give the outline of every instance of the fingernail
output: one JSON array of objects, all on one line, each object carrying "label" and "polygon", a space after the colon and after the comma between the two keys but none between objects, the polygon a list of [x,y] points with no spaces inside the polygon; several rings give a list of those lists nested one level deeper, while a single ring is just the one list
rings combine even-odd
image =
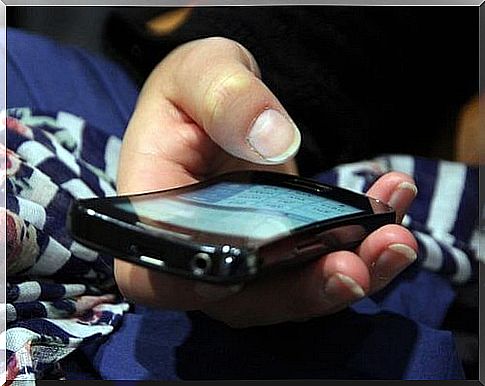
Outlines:
[{"label": "fingernail", "polygon": [[361,286],[357,282],[351,278],[345,275],[338,273],[336,273],[328,280],[325,286],[324,291],[326,295],[333,295],[338,299],[342,298],[342,286],[347,288],[352,294],[356,298],[361,298],[365,296],[365,292]]},{"label": "fingernail", "polygon": [[418,192],[416,185],[408,182],[403,182],[398,185],[396,189],[392,194],[388,203],[391,207],[395,208],[399,206],[399,203],[404,202],[412,201],[416,196]]},{"label": "fingernail", "polygon": [[256,152],[265,160],[270,163],[280,163],[294,156],[297,152],[300,146],[301,140],[301,136],[299,131],[293,123],[279,112],[273,109],[268,109],[261,113],[254,122],[249,132],[247,139],[248,143],[252,149]]},{"label": "fingernail", "polygon": [[417,256],[416,252],[411,248],[404,244],[392,244],[384,251],[378,259],[375,266],[375,275],[382,280],[390,280],[402,271],[416,260]]},{"label": "fingernail", "polygon": [[207,283],[199,282],[201,283],[196,283],[194,287],[194,291],[202,298],[206,300],[211,300],[213,301],[220,300],[241,291],[243,287],[243,284],[231,285],[232,286],[216,285]]}]

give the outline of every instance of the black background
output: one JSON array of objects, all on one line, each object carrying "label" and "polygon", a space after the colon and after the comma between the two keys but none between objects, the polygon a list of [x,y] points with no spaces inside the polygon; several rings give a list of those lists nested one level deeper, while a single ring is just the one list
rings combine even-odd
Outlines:
[{"label": "black background", "polygon": [[176,46],[196,38],[218,35],[238,40],[253,53],[261,68],[263,79],[280,99],[304,134],[304,145],[298,159],[302,174],[307,176],[340,163],[360,160],[382,153],[405,153],[452,160],[455,122],[458,110],[478,91],[479,73],[478,51],[479,37],[478,7],[455,7],[280,6],[276,7],[196,7],[186,23],[171,34],[161,38],[150,35],[144,27],[145,22],[173,8],[153,7],[7,7],[7,24],[54,37],[61,41],[78,45],[122,62],[140,85],[157,62]]}]

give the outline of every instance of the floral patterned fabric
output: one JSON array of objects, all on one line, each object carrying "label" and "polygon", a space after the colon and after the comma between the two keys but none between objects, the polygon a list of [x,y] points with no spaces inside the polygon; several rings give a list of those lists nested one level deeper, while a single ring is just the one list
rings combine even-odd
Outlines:
[{"label": "floral patterned fabric", "polygon": [[3,182],[7,192],[5,213],[2,217],[6,222],[7,273],[6,336],[7,362],[7,382],[34,381],[57,369],[55,364],[81,345],[111,333],[118,324],[123,313],[128,310],[128,304],[118,300],[112,272],[112,257],[100,254],[73,241],[66,231],[65,222],[70,203],[73,199],[115,194],[114,183],[120,140],[86,124],[81,118],[62,112],[51,115],[21,108],[8,110],[2,119],[2,129],[6,131],[8,149],[2,148],[4,154],[6,175]]},{"label": "floral patterned fabric", "polygon": [[[6,130],[8,148],[2,147],[5,174],[2,183],[7,193],[4,219],[7,232],[2,239],[6,241],[7,253],[7,295],[6,314],[7,382],[12,383],[29,381],[33,382],[54,372],[59,373],[58,362],[83,345],[105,337],[117,328],[129,306],[118,296],[112,274],[112,257],[101,254],[72,240],[65,227],[68,208],[73,199],[99,196],[114,195],[117,164],[121,142],[119,138],[107,134],[78,117],[66,112],[49,113],[23,108],[9,109],[2,117],[2,130]],[[415,178],[420,193],[403,222],[413,232],[419,243],[418,263],[423,268],[442,274],[456,284],[463,284],[475,280],[478,267],[478,170],[461,164],[401,155],[386,155],[375,159],[341,166],[316,176],[317,180],[364,192],[383,173],[393,170],[407,172]]]}]

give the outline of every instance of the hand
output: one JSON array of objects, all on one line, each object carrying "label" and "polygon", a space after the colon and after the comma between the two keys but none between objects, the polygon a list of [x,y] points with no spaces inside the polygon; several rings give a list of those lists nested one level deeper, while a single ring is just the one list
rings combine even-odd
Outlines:
[{"label": "hand", "polygon": [[[118,193],[130,193],[175,187],[202,180],[212,175],[236,169],[264,169],[296,174],[297,170],[293,157],[300,146],[300,133],[284,108],[259,78],[258,66],[249,52],[236,42],[221,38],[209,38],[188,43],[176,49],[156,67],[144,85],[123,142],[119,166]],[[115,260],[115,276],[120,289],[126,297],[137,302],[168,309],[191,310],[197,309],[234,327],[243,327],[295,320],[336,312],[362,297],[383,287],[416,258],[416,242],[408,230],[398,225],[390,225],[381,228],[367,237],[356,252],[340,251],[329,254],[301,268],[279,273],[241,286],[225,287],[190,280],[154,271],[120,260]],[[415,191],[412,179],[404,174],[391,173],[378,180],[368,192],[373,197],[392,203],[401,217],[414,197]]]}]

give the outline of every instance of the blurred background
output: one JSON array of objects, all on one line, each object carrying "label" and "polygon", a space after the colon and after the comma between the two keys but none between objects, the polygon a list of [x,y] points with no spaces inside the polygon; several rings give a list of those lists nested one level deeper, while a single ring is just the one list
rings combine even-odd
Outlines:
[{"label": "blurred background", "polygon": [[[219,35],[238,40],[253,53],[262,70],[263,79],[283,103],[305,134],[306,142],[299,161],[305,174],[310,175],[326,167],[362,159],[381,153],[393,152],[477,162],[478,124],[460,138],[460,125],[465,112],[469,122],[476,118],[479,75],[478,44],[478,7],[346,7],[342,6],[214,7],[179,8],[165,7],[8,7],[6,24],[51,37],[61,42],[78,46],[120,62],[140,86],[153,68],[166,54],[180,44],[197,38]],[[461,149],[456,145],[461,139]]]}]

